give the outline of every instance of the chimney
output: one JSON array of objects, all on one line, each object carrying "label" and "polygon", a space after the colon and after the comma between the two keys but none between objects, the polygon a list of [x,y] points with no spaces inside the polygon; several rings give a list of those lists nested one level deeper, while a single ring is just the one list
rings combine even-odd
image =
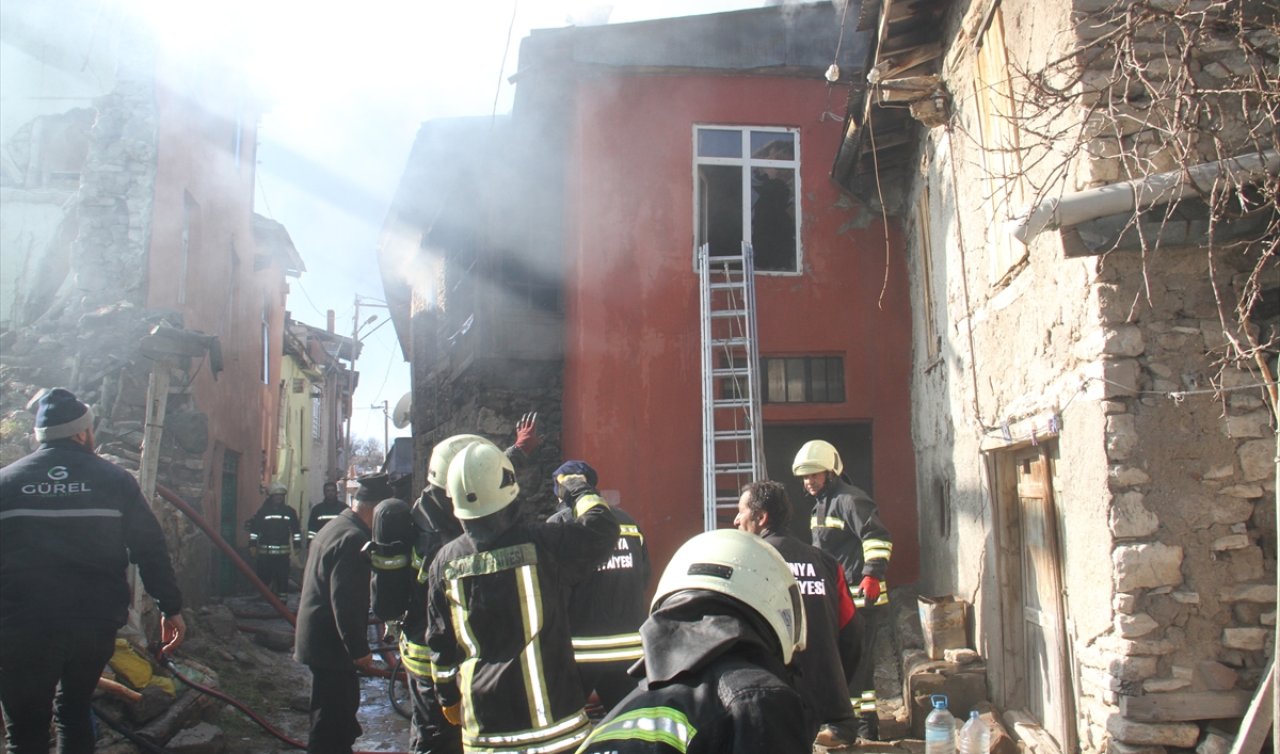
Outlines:
[{"label": "chimney", "polygon": [[326,314],[327,320],[327,332],[331,334],[335,333],[335,310],[329,309]]}]

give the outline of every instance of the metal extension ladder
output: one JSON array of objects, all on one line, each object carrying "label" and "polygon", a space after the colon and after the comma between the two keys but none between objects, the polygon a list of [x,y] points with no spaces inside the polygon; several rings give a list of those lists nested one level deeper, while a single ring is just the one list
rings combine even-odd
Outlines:
[{"label": "metal extension ladder", "polygon": [[701,245],[696,256],[700,283],[700,319],[702,358],[703,457],[703,502],[705,531],[732,524],[742,485],[765,477],[765,471],[753,259],[753,250],[749,243],[743,242],[739,255],[711,256],[708,244]]}]

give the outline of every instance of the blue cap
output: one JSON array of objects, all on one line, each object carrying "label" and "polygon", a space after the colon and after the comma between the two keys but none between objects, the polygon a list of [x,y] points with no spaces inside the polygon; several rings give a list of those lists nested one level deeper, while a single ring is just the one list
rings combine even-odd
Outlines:
[{"label": "blue cap", "polygon": [[565,462],[553,472],[553,492],[559,498],[563,497],[563,490],[559,480],[562,476],[575,475],[583,475],[590,486],[596,487],[598,480],[597,472],[588,464],[584,461],[578,460],[571,460]]}]

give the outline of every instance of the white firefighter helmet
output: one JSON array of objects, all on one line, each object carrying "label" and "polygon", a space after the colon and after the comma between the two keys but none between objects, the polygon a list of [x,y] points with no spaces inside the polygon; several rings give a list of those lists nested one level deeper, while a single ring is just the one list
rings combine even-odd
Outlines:
[{"label": "white firefighter helmet", "polygon": [[841,457],[835,447],[829,442],[822,440],[812,440],[805,443],[798,452],[793,463],[793,474],[798,477],[823,471],[828,471],[838,475],[843,472],[843,465]]},{"label": "white firefighter helmet", "polygon": [[279,481],[274,481],[268,486],[267,491],[268,495],[286,495],[288,491],[287,485]]},{"label": "white firefighter helmet", "polygon": [[738,600],[759,614],[773,630],[780,643],[783,661],[789,664],[794,653],[805,648],[807,631],[803,602],[795,579],[787,563],[775,549],[757,536],[732,529],[721,529],[698,534],[684,543],[672,557],[658,584],[651,610],[656,609],[665,598],[677,592],[693,589],[717,592]]},{"label": "white firefighter helmet", "polygon": [[461,520],[471,520],[480,518],[502,511],[515,500],[520,490],[513,465],[503,452],[489,441],[470,443],[455,455],[449,467],[446,489],[453,503],[455,517]]},{"label": "white firefighter helmet", "polygon": [[457,434],[440,441],[434,447],[428,464],[427,477],[427,483],[446,490],[449,467],[454,457],[464,448],[473,443],[479,442],[493,444],[488,440],[476,434]]}]

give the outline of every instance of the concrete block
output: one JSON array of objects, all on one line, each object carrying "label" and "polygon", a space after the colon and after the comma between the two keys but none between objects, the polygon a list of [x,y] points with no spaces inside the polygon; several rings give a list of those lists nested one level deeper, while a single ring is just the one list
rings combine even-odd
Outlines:
[{"label": "concrete block", "polygon": [[1216,552],[1220,552],[1245,549],[1251,545],[1249,538],[1246,534],[1233,534],[1218,538],[1211,544],[1211,549]]},{"label": "concrete block", "polygon": [[1235,688],[1239,677],[1238,673],[1231,668],[1219,662],[1213,661],[1202,661],[1196,667],[1193,681],[1196,686],[1211,691],[1226,691]]},{"label": "concrete block", "polygon": [[1277,599],[1277,586],[1273,583],[1250,583],[1248,584],[1239,584],[1224,590],[1220,597],[1220,601],[1227,602],[1243,601],[1275,604]]},{"label": "concrete block", "polygon": [[1191,682],[1189,679],[1179,678],[1161,678],[1159,679],[1149,679],[1143,683],[1143,690],[1147,693],[1159,693],[1175,691],[1191,686]]},{"label": "concrete block", "polygon": [[1117,615],[1114,622],[1117,631],[1124,639],[1135,639],[1149,634],[1159,627],[1159,623],[1145,612],[1132,615]]},{"label": "concrete block", "polygon": [[1135,357],[1146,351],[1142,331],[1137,325],[1126,324],[1104,329],[1103,334],[1104,340],[1103,353],[1113,356]]},{"label": "concrete block", "polygon": [[1267,645],[1269,630],[1262,628],[1228,628],[1223,630],[1222,639],[1223,646],[1229,649],[1236,649],[1244,651],[1260,651]]},{"label": "concrete block", "polygon": [[165,745],[165,750],[176,754],[221,754],[225,749],[225,734],[221,728],[206,722],[202,722],[191,728],[181,731]]},{"label": "concrete block", "polygon": [[1159,529],[1159,518],[1145,507],[1143,493],[1130,491],[1116,495],[1109,513],[1109,528],[1116,539],[1136,539],[1149,537]]},{"label": "concrete block", "polygon": [[1263,439],[1247,441],[1241,444],[1237,450],[1237,456],[1240,462],[1243,478],[1247,481],[1258,481],[1268,479],[1275,473],[1276,465],[1276,445],[1275,436]]},{"label": "concrete block", "polygon": [[1161,543],[1121,545],[1113,549],[1112,556],[1116,591],[1129,592],[1135,589],[1177,585],[1182,583],[1181,567],[1183,556],[1182,548]]},{"label": "concrete block", "polygon": [[1125,719],[1119,715],[1113,715],[1107,721],[1106,729],[1117,741],[1135,745],[1151,745],[1187,748],[1194,746],[1199,738],[1199,727],[1191,723],[1141,723]]}]

